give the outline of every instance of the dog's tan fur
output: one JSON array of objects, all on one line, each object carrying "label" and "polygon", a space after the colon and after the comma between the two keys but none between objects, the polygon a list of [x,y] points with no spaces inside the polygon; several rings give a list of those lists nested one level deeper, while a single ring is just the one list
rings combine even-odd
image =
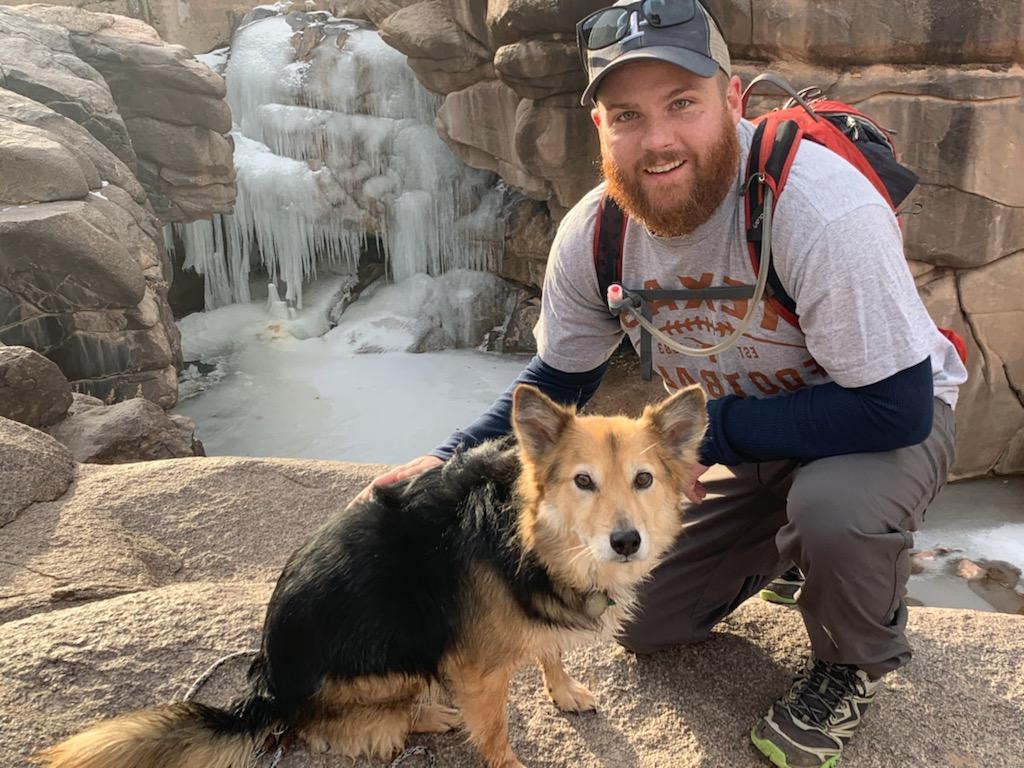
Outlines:
[{"label": "dog's tan fur", "polygon": [[[577,416],[573,409],[557,405],[531,387],[517,388],[512,421],[520,444],[522,467],[517,489],[520,505],[519,534],[525,551],[535,556],[558,586],[562,600],[550,599],[534,607],[553,622],[541,622],[527,615],[498,574],[481,565],[470,576],[471,613],[454,648],[442,660],[442,675],[458,712],[433,699],[428,680],[399,675],[324,683],[300,734],[312,750],[387,758],[400,750],[410,732],[442,732],[458,725],[461,717],[471,739],[490,768],[523,768],[508,742],[507,693],[512,677],[525,662],[539,660],[550,696],[562,710],[578,712],[595,708],[595,696],[566,673],[561,660],[563,652],[596,636],[613,637],[634,607],[636,589],[671,546],[678,534],[686,484],[706,422],[704,398],[698,388],[684,389],[659,405],[648,407],[640,418]],[[254,743],[248,737],[218,737],[215,741],[190,732],[184,709],[134,714],[105,723],[42,754],[49,768],[235,768],[245,765]],[[613,530],[626,526],[641,532],[644,556],[625,562],[608,558],[602,548]],[[141,733],[149,751],[127,749],[116,760],[90,761],[89,754],[99,742],[132,743]],[[596,593],[615,600],[599,617],[581,625],[585,597]],[[584,473],[593,480],[597,490],[581,490],[573,479]],[[653,475],[651,486],[640,490],[635,484],[639,471]],[[179,728],[167,736],[168,717],[182,720]]]},{"label": "dog's tan fur", "polygon": [[41,753],[39,761],[52,768],[237,768],[248,765],[253,751],[252,741],[248,738],[232,736],[213,738],[190,717],[190,705],[177,704],[167,708],[133,713],[104,722]]}]

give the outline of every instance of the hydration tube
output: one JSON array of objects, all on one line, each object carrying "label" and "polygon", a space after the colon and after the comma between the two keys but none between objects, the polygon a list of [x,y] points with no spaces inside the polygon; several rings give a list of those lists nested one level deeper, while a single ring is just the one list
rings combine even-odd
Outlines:
[{"label": "hydration tube", "polygon": [[762,299],[765,290],[771,255],[771,230],[773,197],[771,189],[766,185],[764,189],[763,227],[760,257],[759,273],[747,312],[734,331],[724,340],[710,347],[704,348],[686,346],[674,340],[660,330],[637,310],[641,307],[642,298],[624,288],[619,284],[609,285],[607,296],[608,306],[613,312],[628,310],[646,331],[670,348],[683,354],[699,357],[707,357],[718,354],[728,349],[736,343],[749,326],[755,311]]}]

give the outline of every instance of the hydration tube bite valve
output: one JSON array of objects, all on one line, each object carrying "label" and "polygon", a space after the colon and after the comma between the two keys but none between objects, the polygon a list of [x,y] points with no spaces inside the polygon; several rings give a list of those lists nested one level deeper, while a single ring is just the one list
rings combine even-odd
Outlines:
[{"label": "hydration tube bite valve", "polygon": [[609,310],[614,316],[618,316],[622,311],[627,309],[634,310],[640,309],[642,304],[642,298],[625,289],[621,284],[613,283],[607,288],[607,303]]}]

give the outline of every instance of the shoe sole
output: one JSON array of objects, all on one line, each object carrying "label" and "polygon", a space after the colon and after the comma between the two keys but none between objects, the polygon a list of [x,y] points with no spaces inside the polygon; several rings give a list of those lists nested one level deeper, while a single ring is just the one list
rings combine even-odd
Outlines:
[{"label": "shoe sole", "polygon": [[796,604],[797,600],[795,597],[791,598],[785,597],[770,589],[764,589],[759,592],[759,597],[764,601],[776,604],[787,605],[792,605]]},{"label": "shoe sole", "polygon": [[[778,768],[793,768],[787,761],[785,755],[782,750],[769,740],[765,739],[759,739],[756,735],[756,724],[751,731],[751,740],[754,746]],[[819,768],[833,768],[839,763],[840,754],[830,758],[820,765]]]}]

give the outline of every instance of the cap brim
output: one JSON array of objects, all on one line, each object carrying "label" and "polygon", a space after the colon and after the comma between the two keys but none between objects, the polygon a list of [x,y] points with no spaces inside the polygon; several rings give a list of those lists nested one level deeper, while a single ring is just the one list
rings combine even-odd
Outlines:
[{"label": "cap brim", "polygon": [[600,73],[589,83],[581,98],[581,105],[587,106],[593,102],[600,83],[610,72],[627,63],[639,60],[655,60],[667,62],[699,76],[707,78],[713,76],[719,68],[718,62],[698,52],[671,46],[650,46],[631,51],[616,58],[602,69]]}]

